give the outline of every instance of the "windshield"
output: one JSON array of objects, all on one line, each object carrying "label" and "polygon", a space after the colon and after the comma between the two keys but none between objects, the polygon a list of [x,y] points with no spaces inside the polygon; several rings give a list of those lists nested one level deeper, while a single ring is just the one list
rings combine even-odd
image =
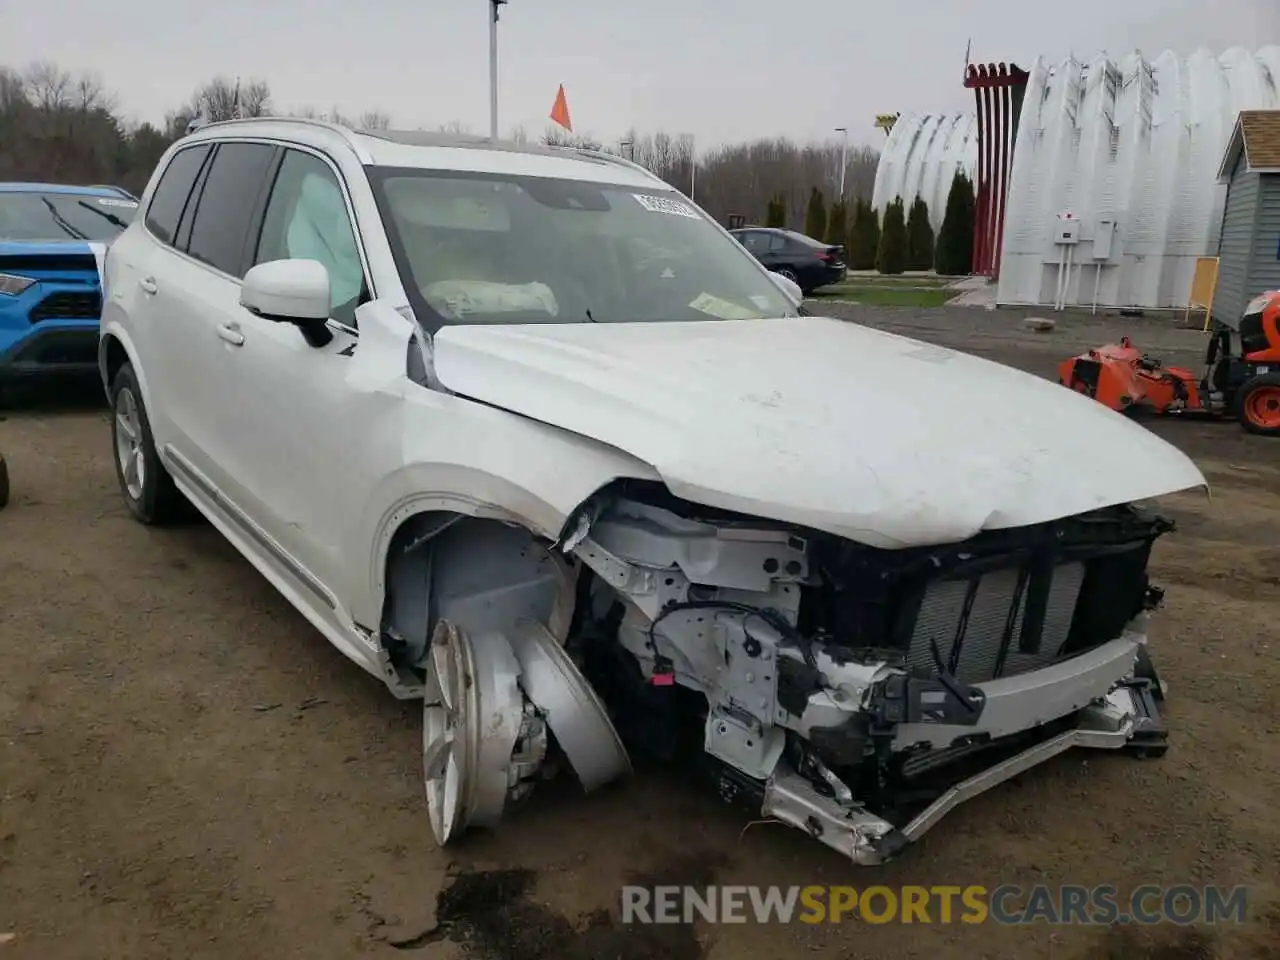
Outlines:
[{"label": "windshield", "polygon": [[0,192],[0,239],[26,241],[75,240],[109,242],[125,229],[132,220],[137,207],[136,201],[120,198],[50,192]]},{"label": "windshield", "polygon": [[541,178],[375,168],[371,175],[406,288],[434,317],[421,317],[430,326],[455,323],[594,323],[768,318],[797,315],[797,309],[742,247],[673,191]]}]

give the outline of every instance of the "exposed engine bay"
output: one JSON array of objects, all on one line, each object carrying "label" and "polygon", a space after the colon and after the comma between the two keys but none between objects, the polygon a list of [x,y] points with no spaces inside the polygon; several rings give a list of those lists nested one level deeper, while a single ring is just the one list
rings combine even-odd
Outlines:
[{"label": "exposed engine bay", "polygon": [[860,864],[884,863],[957,804],[1062,751],[1079,746],[1162,754],[1166,743],[1157,705],[1163,694],[1146,653],[1146,621],[1162,597],[1146,576],[1151,546],[1173,523],[1135,506],[1114,507],[1038,526],[983,533],[961,544],[894,550],[872,548],[826,534],[690,504],[652,483],[627,481],[602,491],[573,515],[556,544],[539,543],[520,528],[452,516],[425,523],[397,548],[415,560],[390,564],[384,636],[394,662],[425,676],[424,762],[432,824],[442,844],[471,826],[493,826],[546,777],[567,766],[588,790],[629,774],[632,753],[692,765],[706,774],[724,799],[797,827]]}]

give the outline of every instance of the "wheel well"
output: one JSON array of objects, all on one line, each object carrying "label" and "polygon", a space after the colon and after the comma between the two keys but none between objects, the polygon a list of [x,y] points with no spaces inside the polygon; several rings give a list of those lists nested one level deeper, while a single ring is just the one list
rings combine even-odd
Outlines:
[{"label": "wheel well", "polygon": [[103,372],[105,380],[105,386],[109,390],[118,370],[128,361],[129,357],[122,343],[115,336],[108,336],[104,339],[103,348],[104,353],[103,362]]},{"label": "wheel well", "polygon": [[579,565],[575,558],[565,557],[545,539],[520,526],[498,520],[442,511],[417,513],[403,521],[392,536],[385,560],[381,637],[395,665],[416,670],[425,666],[430,633],[441,618],[469,633],[508,631],[520,619],[528,617],[542,622],[563,643],[573,615]]}]

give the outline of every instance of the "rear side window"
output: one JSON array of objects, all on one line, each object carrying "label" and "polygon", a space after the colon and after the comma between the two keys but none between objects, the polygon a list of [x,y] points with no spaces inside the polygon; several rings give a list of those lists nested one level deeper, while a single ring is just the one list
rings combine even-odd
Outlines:
[{"label": "rear side window", "polygon": [[149,204],[145,219],[145,226],[159,239],[168,244],[172,243],[193,185],[210,150],[209,145],[198,145],[180,151],[174,155],[157,185]]},{"label": "rear side window", "polygon": [[238,279],[246,272],[245,255],[246,240],[276,152],[273,146],[251,143],[222,143],[218,148],[200,194],[187,248],[188,255]]}]

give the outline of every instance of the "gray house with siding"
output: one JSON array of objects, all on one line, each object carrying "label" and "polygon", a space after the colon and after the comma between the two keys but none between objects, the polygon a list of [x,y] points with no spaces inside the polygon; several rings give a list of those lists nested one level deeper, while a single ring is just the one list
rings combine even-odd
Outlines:
[{"label": "gray house with siding", "polygon": [[1254,110],[1240,112],[1219,171],[1219,182],[1228,185],[1218,251],[1219,273],[1212,313],[1216,319],[1239,319],[1249,301],[1267,290],[1280,290],[1280,110]]}]

